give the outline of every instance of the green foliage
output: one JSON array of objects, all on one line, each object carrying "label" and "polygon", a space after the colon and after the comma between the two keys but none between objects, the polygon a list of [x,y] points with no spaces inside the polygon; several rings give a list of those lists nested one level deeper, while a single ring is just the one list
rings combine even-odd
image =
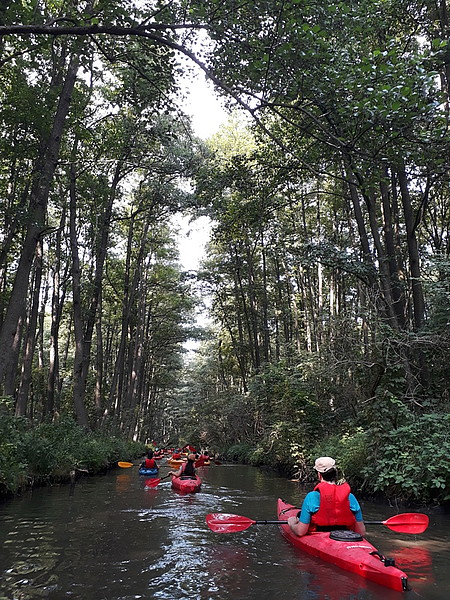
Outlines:
[{"label": "green foliage", "polygon": [[[54,251],[55,235],[67,236],[66,202],[73,191],[78,205],[77,238],[81,259],[83,325],[100,324],[97,336],[85,340],[92,352],[85,398],[93,398],[97,372],[103,374],[102,409],[118,406],[114,417],[145,438],[157,421],[174,436],[227,448],[231,459],[295,469],[307,476],[315,454],[333,454],[347,475],[371,491],[413,498],[442,499],[449,479],[442,472],[449,445],[437,409],[443,412],[449,397],[447,357],[449,314],[448,211],[448,88],[448,46],[443,19],[428,3],[403,3],[393,0],[317,3],[304,0],[237,2],[169,3],[152,11],[152,3],[99,2],[85,7],[57,0],[43,3],[7,2],[0,11],[4,23],[60,24],[61,16],[73,25],[115,25],[160,24],[158,37],[66,36],[3,36],[0,88],[2,226],[4,283],[0,291],[0,313],[4,316],[26,229],[31,174],[40,172],[39,157],[46,146],[68,56],[77,55],[81,67],[59,156],[51,157],[60,164],[49,198],[46,265],[55,265],[55,276],[68,287],[58,291],[63,314],[58,347],[68,350],[57,376],[64,384],[58,407],[72,409],[72,305],[67,301],[71,269],[69,247]],[[96,471],[140,449],[79,429],[69,418],[31,428],[27,422],[8,417],[0,424],[0,484],[15,490],[29,477],[42,481],[64,477],[74,468]],[[178,267],[168,216],[187,206],[209,212],[215,225],[204,281],[218,328],[205,364],[192,373],[194,382],[178,388],[182,346],[194,311],[191,290]],[[176,42],[199,53],[216,82],[256,116],[264,130],[243,129],[236,115],[205,151],[193,138],[189,125],[172,118],[177,92]],[[47,379],[45,369],[33,370],[33,413],[37,421]],[[197,47],[195,26],[178,33],[187,22],[206,26],[213,43]],[[109,245],[104,272],[93,278],[101,244]],[[429,320],[419,332],[411,316],[416,310]],[[41,331],[39,351],[46,355],[48,331]],[[184,183],[198,172],[195,196]],[[94,422],[102,411],[91,401],[88,410]],[[102,281],[101,307],[92,303]],[[161,407],[170,395],[170,418]],[[72,190],[65,170],[74,167]],[[426,297],[422,308],[418,288],[423,284]],[[425,278],[412,269],[425,264]],[[111,216],[104,210],[114,196]],[[419,244],[416,257],[411,238]]]},{"label": "green foliage", "polygon": [[228,448],[224,454],[225,458],[228,460],[245,464],[250,462],[250,458],[255,449],[249,444],[242,443],[240,444],[236,444]]},{"label": "green foliage", "polygon": [[125,460],[142,455],[145,451],[145,446],[139,443],[88,432],[79,426],[69,417],[62,417],[54,423],[45,423],[33,428],[25,418],[2,417],[0,424],[0,494],[18,491],[31,483],[44,483],[52,481],[67,481],[72,470],[78,469],[92,474],[103,471],[120,460]]},{"label": "green foliage", "polygon": [[449,434],[450,414],[430,414],[418,416],[410,413],[396,429],[377,430],[377,436],[368,436],[367,455],[367,465],[361,472],[367,479],[365,487],[368,491],[381,492],[388,496],[394,496],[407,500],[418,500],[430,502],[442,502],[450,499],[450,472],[448,468],[448,458],[450,454],[450,439]]},{"label": "green foliage", "polygon": [[430,263],[427,268],[424,275],[425,281],[424,287],[428,293],[427,296],[429,300],[430,308],[430,316],[428,324],[428,329],[435,331],[441,331],[449,326],[450,322],[450,259],[441,253],[438,253],[430,258]]},{"label": "green foliage", "polygon": [[21,451],[20,443],[28,428],[28,423],[26,419],[22,418],[17,418],[2,414],[0,420],[0,496],[8,491],[14,492],[27,483],[27,465]]},{"label": "green foliage", "polygon": [[309,465],[314,464],[314,460],[319,456],[332,456],[336,461],[340,474],[352,483],[361,484],[361,474],[363,470],[367,465],[368,449],[368,434],[361,428],[357,428],[338,435],[333,435],[327,438],[311,447],[308,453]]},{"label": "green foliage", "polygon": [[[301,430],[301,434],[304,440],[309,436],[314,437],[321,429],[323,419],[314,385],[309,376],[307,366],[302,363],[295,365],[283,360],[276,363],[265,364],[259,373],[253,377],[249,385],[249,392],[256,405],[261,407],[261,411],[264,416],[265,423],[270,427],[273,420],[277,423],[280,418],[284,420],[289,416],[296,429]],[[270,437],[276,440],[278,436],[276,423]]]},{"label": "green foliage", "polygon": [[268,439],[265,438],[259,441],[250,458],[251,463],[257,465],[268,465],[288,472],[294,470],[298,472],[303,471],[305,463],[305,454],[309,445],[308,440],[310,439],[307,433],[307,428],[306,424],[301,424],[290,421],[278,421],[271,426],[268,435]]}]

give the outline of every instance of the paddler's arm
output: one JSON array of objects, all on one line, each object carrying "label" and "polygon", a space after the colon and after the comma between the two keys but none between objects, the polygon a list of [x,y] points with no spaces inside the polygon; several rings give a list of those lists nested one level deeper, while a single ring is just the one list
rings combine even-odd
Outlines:
[{"label": "paddler's arm", "polygon": [[309,531],[312,515],[319,509],[320,496],[317,491],[312,491],[307,494],[303,501],[301,511],[294,517],[288,517],[288,525],[294,534],[300,537],[305,535]]},{"label": "paddler's arm", "polygon": [[169,475],[173,476],[178,477],[182,474],[182,469],[181,467],[176,471],[169,471],[168,474]]},{"label": "paddler's arm", "polygon": [[366,530],[365,525],[363,520],[362,511],[358,501],[353,494],[349,494],[350,507],[355,517],[356,522],[353,528],[355,532],[359,533],[360,535],[365,536],[366,534]]},{"label": "paddler's arm", "polygon": [[308,532],[309,528],[309,524],[307,524],[300,522],[298,518],[295,516],[293,516],[288,518],[288,524],[290,528],[294,534],[300,537],[304,535]]},{"label": "paddler's arm", "polygon": [[367,535],[366,534],[366,530],[365,525],[363,521],[357,521],[355,522],[354,531],[356,532],[363,536]]}]

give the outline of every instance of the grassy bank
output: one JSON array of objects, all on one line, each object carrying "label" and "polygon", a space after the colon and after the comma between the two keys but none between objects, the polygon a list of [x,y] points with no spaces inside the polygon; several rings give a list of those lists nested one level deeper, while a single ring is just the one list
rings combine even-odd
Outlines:
[{"label": "grassy bank", "polygon": [[448,458],[450,451],[449,414],[436,414],[416,416],[409,414],[395,429],[386,427],[380,419],[369,431],[359,428],[309,443],[302,433],[290,424],[278,425],[275,435],[256,444],[240,444],[221,449],[221,453],[228,460],[261,466],[265,465],[276,469],[305,483],[315,482],[315,474],[312,468],[316,456],[327,455],[335,458],[342,474],[350,483],[353,489],[369,497],[377,497],[414,504],[437,505],[449,506],[450,502],[450,472],[448,468]]},{"label": "grassy bank", "polygon": [[121,460],[130,460],[145,453],[145,445],[98,433],[88,432],[80,427],[70,417],[62,417],[56,422],[32,426],[27,419],[2,415],[0,422],[0,497],[18,493],[31,486],[59,482],[69,481],[72,473],[77,471],[94,474],[103,472]]}]

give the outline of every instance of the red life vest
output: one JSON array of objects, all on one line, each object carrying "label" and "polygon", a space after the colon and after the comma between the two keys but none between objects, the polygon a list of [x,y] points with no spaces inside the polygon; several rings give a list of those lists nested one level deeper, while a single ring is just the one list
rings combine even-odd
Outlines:
[{"label": "red life vest", "polygon": [[313,490],[320,492],[320,502],[319,509],[311,518],[311,526],[319,528],[345,527],[349,529],[353,529],[356,521],[354,515],[350,509],[349,496],[351,489],[347,482],[340,485],[336,485],[324,482],[320,482]]},{"label": "red life vest", "polygon": [[145,468],[148,469],[152,469],[157,467],[157,465],[154,459],[152,458],[153,459],[146,458],[145,461]]}]

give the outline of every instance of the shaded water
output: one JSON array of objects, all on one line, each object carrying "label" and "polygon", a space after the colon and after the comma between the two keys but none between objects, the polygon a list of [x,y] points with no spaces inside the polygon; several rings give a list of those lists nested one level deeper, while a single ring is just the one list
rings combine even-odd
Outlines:
[{"label": "shaded water", "polygon": [[[395,533],[382,526],[369,526],[369,538],[384,555],[396,557],[398,566],[408,573],[411,590],[405,593],[391,591],[305,554],[288,543],[280,534],[277,525],[253,526],[244,532],[222,535],[210,531],[205,524],[205,514],[212,512],[236,513],[255,519],[275,519],[277,496],[299,506],[305,492],[296,483],[252,467],[226,464],[198,469],[203,481],[201,493],[183,496],[173,491],[169,480],[161,482],[156,489],[145,489],[145,478],[139,477],[136,468],[115,470],[102,477],[84,478],[72,489],[68,486],[41,488],[0,505],[0,600],[28,600],[42,598],[53,600],[134,600],[138,599],[243,600],[282,598],[286,600],[412,600],[448,600],[450,596],[450,551],[448,540],[450,521],[448,516],[431,514],[430,526],[424,534],[416,536]],[[364,515],[367,520],[384,520],[399,511],[362,502]]]}]

